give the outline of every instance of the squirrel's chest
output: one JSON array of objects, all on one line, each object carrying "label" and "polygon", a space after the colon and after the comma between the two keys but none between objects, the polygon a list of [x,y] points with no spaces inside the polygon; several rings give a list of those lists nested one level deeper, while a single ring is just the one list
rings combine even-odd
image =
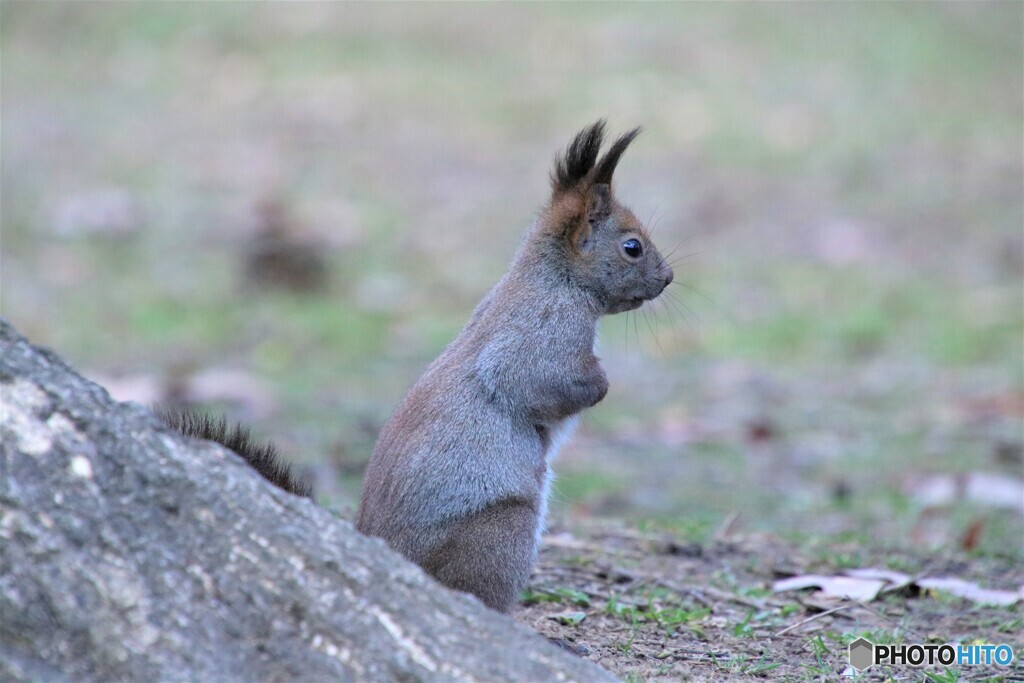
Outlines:
[{"label": "squirrel's chest", "polygon": [[579,421],[579,415],[575,415],[556,422],[536,425],[536,428],[542,444],[543,460],[540,466],[545,470],[555,458],[560,450],[571,437]]}]

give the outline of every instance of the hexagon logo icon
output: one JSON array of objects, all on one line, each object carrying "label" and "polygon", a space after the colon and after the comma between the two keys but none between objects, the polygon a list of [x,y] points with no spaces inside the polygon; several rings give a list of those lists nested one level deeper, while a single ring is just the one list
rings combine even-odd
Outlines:
[{"label": "hexagon logo icon", "polygon": [[849,662],[852,667],[860,673],[872,666],[874,657],[874,645],[869,641],[861,637],[849,644]]}]

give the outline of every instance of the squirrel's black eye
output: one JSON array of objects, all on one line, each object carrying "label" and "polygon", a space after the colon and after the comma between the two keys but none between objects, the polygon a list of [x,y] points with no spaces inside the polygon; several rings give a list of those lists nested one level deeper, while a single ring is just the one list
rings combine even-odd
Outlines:
[{"label": "squirrel's black eye", "polygon": [[642,255],[643,249],[641,243],[636,238],[631,238],[621,243],[625,254],[631,258],[638,258]]}]

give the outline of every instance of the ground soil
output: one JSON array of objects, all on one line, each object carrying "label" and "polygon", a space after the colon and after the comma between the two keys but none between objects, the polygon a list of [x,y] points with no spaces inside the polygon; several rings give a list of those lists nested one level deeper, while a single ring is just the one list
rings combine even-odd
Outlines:
[{"label": "ground soil", "polygon": [[[615,525],[594,524],[584,529],[550,535],[517,620],[629,681],[663,677],[668,680],[1024,680],[1021,667],[872,667],[859,675],[848,666],[848,643],[860,636],[910,643],[1009,643],[1016,649],[1015,665],[1019,664],[1024,608],[977,605],[951,596],[904,589],[868,603],[823,599],[808,591],[774,594],[770,586],[775,579],[801,573],[840,573],[842,568],[823,560],[819,548],[797,545],[769,535],[728,536],[704,544],[679,542],[670,535],[642,533]],[[863,548],[865,561],[931,575],[956,575],[990,588],[1018,589],[1024,582],[1024,568],[1011,559],[972,559],[954,554],[930,554]],[[835,547],[836,557],[849,549]]]}]

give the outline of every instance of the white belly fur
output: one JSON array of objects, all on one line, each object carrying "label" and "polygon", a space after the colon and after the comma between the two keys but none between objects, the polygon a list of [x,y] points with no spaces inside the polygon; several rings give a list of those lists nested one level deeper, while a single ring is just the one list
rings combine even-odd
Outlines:
[{"label": "white belly fur", "polygon": [[539,550],[541,537],[546,530],[546,520],[550,490],[554,477],[554,472],[551,465],[563,445],[569,441],[579,422],[579,415],[575,415],[564,420],[559,425],[551,427],[550,438],[550,445],[544,457],[548,466],[546,472],[540,499],[540,504],[536,534],[536,546]]}]

